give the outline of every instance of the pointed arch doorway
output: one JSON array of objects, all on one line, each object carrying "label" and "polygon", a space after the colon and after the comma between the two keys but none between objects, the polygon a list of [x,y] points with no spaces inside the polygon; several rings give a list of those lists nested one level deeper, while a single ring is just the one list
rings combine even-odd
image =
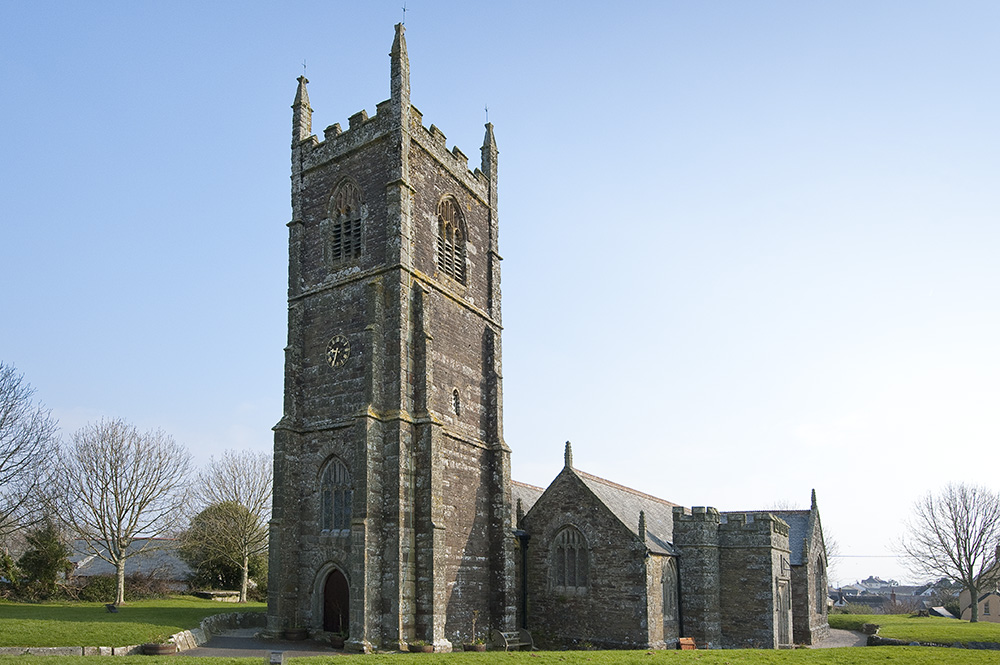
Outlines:
[{"label": "pointed arch doorway", "polygon": [[324,586],[323,627],[324,631],[349,635],[349,585],[343,572],[338,569],[333,569],[327,577]]}]

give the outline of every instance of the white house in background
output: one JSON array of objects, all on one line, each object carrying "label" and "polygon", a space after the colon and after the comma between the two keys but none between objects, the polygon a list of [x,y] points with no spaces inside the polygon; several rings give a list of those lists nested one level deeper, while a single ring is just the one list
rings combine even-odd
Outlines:
[{"label": "white house in background", "polygon": [[[1000,592],[995,588],[980,593],[977,603],[979,607],[978,616],[978,620],[991,622],[1000,623]],[[972,606],[969,600],[971,596],[967,589],[960,594],[959,601],[962,611],[962,619],[967,621],[971,619],[972,611]]]}]

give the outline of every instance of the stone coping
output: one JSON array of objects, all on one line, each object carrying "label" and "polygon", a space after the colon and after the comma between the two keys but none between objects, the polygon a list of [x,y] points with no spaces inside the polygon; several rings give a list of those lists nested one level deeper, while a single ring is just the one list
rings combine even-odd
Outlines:
[{"label": "stone coping", "polygon": [[[208,616],[201,621],[198,628],[182,631],[171,636],[167,641],[176,644],[179,652],[197,647],[205,643],[213,636],[232,629],[263,628],[266,624],[266,614],[258,612],[235,612]],[[98,656],[142,655],[143,644],[112,647],[0,647],[0,655]]]}]

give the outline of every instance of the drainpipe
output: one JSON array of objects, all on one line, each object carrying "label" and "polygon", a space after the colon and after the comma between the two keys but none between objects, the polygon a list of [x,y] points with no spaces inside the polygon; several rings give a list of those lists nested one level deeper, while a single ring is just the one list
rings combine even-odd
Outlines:
[{"label": "drainpipe", "polygon": [[530,540],[530,535],[526,532],[522,530],[516,530],[515,534],[519,541],[521,553],[521,581],[520,600],[521,628],[527,629],[528,584],[527,579],[528,575],[527,566],[527,556],[528,544]]}]

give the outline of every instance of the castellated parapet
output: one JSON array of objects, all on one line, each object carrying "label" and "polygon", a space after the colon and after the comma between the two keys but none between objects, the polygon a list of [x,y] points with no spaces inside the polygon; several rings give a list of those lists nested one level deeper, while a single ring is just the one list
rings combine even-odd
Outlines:
[{"label": "castellated parapet", "polygon": [[719,528],[720,600],[723,646],[727,648],[766,648],[791,644],[792,635],[791,596],[791,573],[789,543],[789,525],[782,520],[768,513],[740,513],[723,513]]},{"label": "castellated parapet", "polygon": [[[708,648],[762,647],[770,648],[791,643],[790,567],[789,562],[789,527],[783,520],[767,513],[721,513],[713,507],[693,507],[689,512],[681,507],[674,507],[674,544],[681,552],[679,560],[681,593],[683,598],[683,632]],[[785,594],[785,607],[776,614],[770,610],[777,605],[781,609],[781,594]]]},{"label": "castellated parapet", "polygon": [[[301,160],[297,166],[303,172],[307,173],[331,161],[367,146],[374,141],[387,140],[398,125],[398,115],[392,112],[392,100],[386,100],[376,106],[376,115],[369,117],[366,111],[362,110],[350,116],[348,122],[348,129],[342,130],[340,123],[327,126],[322,142],[313,134],[292,147],[301,150]],[[422,125],[422,114],[416,107],[410,105],[408,134],[413,141],[483,202],[488,202],[489,179],[485,174],[486,167],[482,165],[473,171],[469,169],[468,158],[462,150],[454,145],[450,151],[447,147],[445,134],[433,124],[429,128]],[[293,162],[293,173],[296,166]]]}]

